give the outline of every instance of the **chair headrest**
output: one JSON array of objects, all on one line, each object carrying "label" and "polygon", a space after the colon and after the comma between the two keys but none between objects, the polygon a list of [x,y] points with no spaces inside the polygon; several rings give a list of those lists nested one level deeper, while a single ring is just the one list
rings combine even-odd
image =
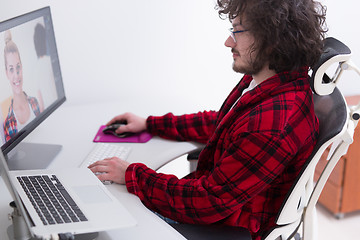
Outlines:
[{"label": "chair headrest", "polygon": [[[351,51],[345,44],[334,38],[329,37],[324,40],[323,52],[317,64],[313,67],[312,71],[311,82],[312,89],[316,94],[321,95],[327,95],[332,93],[336,85],[336,81],[340,74],[340,67],[342,63],[348,61],[351,56]],[[334,64],[338,64],[338,68],[334,75],[329,77],[326,73],[330,66]]]}]

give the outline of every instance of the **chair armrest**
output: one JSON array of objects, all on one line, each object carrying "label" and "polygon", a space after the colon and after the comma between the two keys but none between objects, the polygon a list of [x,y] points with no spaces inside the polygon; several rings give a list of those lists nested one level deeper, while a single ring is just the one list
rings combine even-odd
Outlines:
[{"label": "chair armrest", "polygon": [[197,149],[191,152],[187,155],[187,159],[189,163],[189,170],[190,172],[194,172],[196,170],[198,162],[198,159],[200,154],[203,149],[204,148],[200,148],[198,149]]},{"label": "chair armrest", "polygon": [[198,160],[200,154],[203,149],[202,147],[201,149],[197,149],[191,152],[187,155],[187,159],[188,161],[193,160]]}]

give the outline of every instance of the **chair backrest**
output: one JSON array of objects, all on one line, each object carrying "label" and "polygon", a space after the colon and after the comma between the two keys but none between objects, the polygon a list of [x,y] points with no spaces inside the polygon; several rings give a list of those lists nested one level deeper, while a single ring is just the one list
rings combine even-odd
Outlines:
[{"label": "chair backrest", "polygon": [[[327,174],[322,174],[315,187],[313,182],[316,165],[327,147],[341,140],[347,129],[349,118],[349,112],[344,97],[336,86],[336,83],[342,72],[337,70],[332,78],[325,73],[327,69],[335,63],[341,64],[342,62],[347,61],[350,57],[350,51],[348,47],[334,38],[329,38],[325,40],[324,52],[318,63],[312,70],[311,83],[314,93],[313,95],[315,112],[319,120],[319,136],[318,141],[312,153],[287,196],[279,212],[276,222],[277,226],[268,233],[265,239],[287,239],[293,235],[298,229],[301,223],[304,222],[304,215],[307,210],[312,212],[321,192],[333,168],[341,157],[339,154],[332,155],[329,161],[331,168]],[[347,149],[340,154],[346,153]],[[316,189],[316,194],[313,193]]]}]

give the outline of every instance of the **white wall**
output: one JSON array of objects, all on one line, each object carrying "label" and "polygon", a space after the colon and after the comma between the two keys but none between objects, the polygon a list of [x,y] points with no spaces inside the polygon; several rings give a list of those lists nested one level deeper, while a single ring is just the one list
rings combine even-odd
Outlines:
[{"label": "white wall", "polygon": [[[129,99],[133,102],[132,107],[122,106],[122,110],[133,110],[135,106],[147,108],[148,114],[161,114],[170,111],[181,113],[206,109],[218,109],[229,92],[242,76],[233,72],[231,68],[232,60],[230,50],[223,45],[228,35],[229,22],[218,17],[213,0],[141,0],[135,1],[113,0],[76,0],[72,1],[60,0],[47,1],[43,0],[0,0],[0,21],[46,6],[51,6],[62,72],[69,104],[78,104],[111,101],[121,102],[125,99]],[[322,0],[328,7],[328,17],[329,35],[340,39],[352,49],[354,62],[360,66],[360,44],[359,46],[360,29],[356,26],[360,19],[358,12],[360,5],[358,0]],[[346,95],[360,94],[360,78],[353,74],[345,74],[340,87]],[[115,109],[114,114],[118,113]]]}]

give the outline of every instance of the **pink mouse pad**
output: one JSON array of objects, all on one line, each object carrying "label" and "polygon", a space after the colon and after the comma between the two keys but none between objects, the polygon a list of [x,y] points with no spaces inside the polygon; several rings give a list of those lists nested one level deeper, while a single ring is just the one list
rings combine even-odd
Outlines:
[{"label": "pink mouse pad", "polygon": [[123,142],[140,143],[144,143],[149,141],[152,137],[153,136],[149,133],[144,131],[139,133],[136,133],[130,136],[126,137],[118,137],[111,134],[105,134],[101,131],[106,127],[106,125],[102,125],[99,129],[94,139],[93,138],[93,142]]}]

